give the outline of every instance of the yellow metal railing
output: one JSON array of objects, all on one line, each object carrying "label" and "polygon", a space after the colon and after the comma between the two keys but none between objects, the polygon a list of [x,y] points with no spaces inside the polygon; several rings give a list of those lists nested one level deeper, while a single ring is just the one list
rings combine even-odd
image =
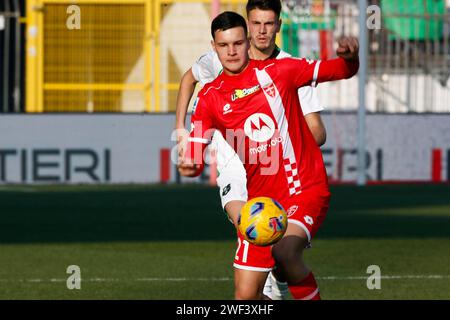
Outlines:
[{"label": "yellow metal railing", "polygon": [[[27,5],[27,97],[26,112],[123,112],[124,93],[135,92],[142,101],[145,111],[150,111],[151,71],[152,66],[150,52],[151,20],[151,2],[147,0],[28,0]],[[70,17],[67,8],[74,4],[80,8],[80,28],[71,30],[67,27],[66,22]],[[134,70],[141,59],[143,63],[139,70]],[[138,73],[132,77],[133,73]]]},{"label": "yellow metal railing", "polygon": [[[182,37],[177,37],[176,25],[171,29],[162,27],[172,9],[185,5],[199,4],[204,6],[203,15],[207,17],[199,22],[194,20],[193,33],[200,32],[204,35],[209,29],[209,8],[212,0],[27,0],[27,21],[26,96],[26,112],[158,112],[173,111],[181,73],[195,61],[183,60],[182,66],[174,62],[179,54],[193,46],[208,48],[209,37],[204,37],[196,43],[183,44],[181,51],[168,50],[168,43],[183,41]],[[70,14],[66,8],[74,4],[80,8],[80,29],[70,30],[66,24]],[[233,10],[244,14],[246,0],[220,0],[222,10]],[[179,18],[181,26],[183,18],[190,18],[188,14]]]},{"label": "yellow metal railing", "polygon": [[[175,111],[175,102],[179,84],[180,77],[173,77],[177,81],[166,81],[168,82],[161,81],[161,73],[169,70],[161,70],[159,62],[161,59],[161,48],[159,44],[160,40],[159,38],[162,34],[160,29],[162,20],[165,18],[162,9],[163,7],[175,4],[181,4],[183,3],[188,4],[199,3],[203,4],[207,7],[211,5],[211,0],[154,0],[154,28],[156,36],[154,49],[155,53],[155,62],[156,62],[154,70],[155,74],[154,80],[155,100],[155,107],[154,111],[158,112],[165,111]],[[238,12],[244,15],[245,13],[245,5],[248,0],[220,0],[220,4],[221,6],[220,11],[230,10]],[[168,97],[166,102],[161,101],[162,92],[165,92]],[[204,29],[209,30],[210,24],[208,23],[202,26]],[[186,70],[180,70],[181,74]],[[193,62],[195,61],[190,61],[190,66]]]}]

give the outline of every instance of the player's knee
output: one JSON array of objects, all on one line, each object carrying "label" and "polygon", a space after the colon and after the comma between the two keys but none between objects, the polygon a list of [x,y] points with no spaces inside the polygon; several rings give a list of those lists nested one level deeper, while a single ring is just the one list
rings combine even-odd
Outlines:
[{"label": "player's knee", "polygon": [[277,265],[280,266],[286,266],[290,265],[295,264],[302,260],[302,256],[300,252],[297,252],[293,250],[288,250],[285,248],[279,248],[278,250],[272,249],[272,254]]},{"label": "player's knee", "polygon": [[256,289],[248,287],[246,287],[240,286],[242,287],[237,287],[235,290],[235,299],[238,300],[257,300],[261,299],[261,293]]},{"label": "player's knee", "polygon": [[304,245],[303,240],[297,237],[288,237],[284,238],[274,245],[272,249],[272,254],[277,265],[283,266],[287,265],[298,264],[302,262],[302,257]]},{"label": "player's knee", "polygon": [[238,283],[237,283],[235,288],[234,295],[237,301],[238,300],[257,300],[261,299],[262,290],[257,286],[251,285],[250,286],[248,282],[242,281]]},{"label": "player's knee", "polygon": [[283,261],[286,254],[286,249],[281,246],[275,246],[275,244],[272,248],[272,255],[277,265],[280,265],[280,261],[281,263]]}]

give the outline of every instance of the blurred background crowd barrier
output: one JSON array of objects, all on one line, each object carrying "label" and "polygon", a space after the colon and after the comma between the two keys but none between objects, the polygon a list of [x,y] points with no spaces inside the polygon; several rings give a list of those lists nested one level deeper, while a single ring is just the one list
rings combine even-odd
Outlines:
[{"label": "blurred background crowd barrier", "polygon": [[[174,114],[180,78],[195,60],[211,48],[210,21],[219,11],[232,10],[245,15],[245,0],[1,0],[0,8],[0,183],[79,183],[138,183],[183,181],[177,174],[171,156],[175,141],[171,136],[175,120]],[[336,40],[343,35],[364,36],[368,56],[362,60],[367,71],[365,91],[360,91],[359,75],[347,80],[319,85],[317,91],[325,110],[322,114],[328,133],[327,141],[322,150],[330,180],[336,182],[355,182],[358,170],[358,178],[367,176],[367,182],[410,181],[441,182],[450,181],[450,104],[449,59],[450,0],[367,0],[366,12],[360,12],[361,0],[284,0],[282,15],[282,28],[277,40],[280,47],[295,56],[326,60],[335,56]],[[362,14],[367,20],[367,32],[361,33],[359,19]],[[208,167],[204,180],[211,182],[216,175]],[[358,94],[366,98],[362,104]]]},{"label": "blurred background crowd barrier", "polygon": [[[5,0],[0,2],[0,50],[1,87],[0,112],[24,112],[28,113],[59,112],[174,112],[179,81],[182,75],[201,54],[210,49],[210,22],[214,4],[218,1],[220,11],[233,10],[245,15],[245,0],[39,0]],[[408,113],[450,112],[449,51],[449,0],[368,0],[368,56],[367,110],[371,112]],[[357,0],[285,0],[283,4],[283,23],[277,44],[295,56],[322,59],[333,57],[336,40],[341,35],[359,35]],[[357,92],[358,78],[320,86],[319,95],[327,111],[356,110],[358,102],[353,93]]]}]

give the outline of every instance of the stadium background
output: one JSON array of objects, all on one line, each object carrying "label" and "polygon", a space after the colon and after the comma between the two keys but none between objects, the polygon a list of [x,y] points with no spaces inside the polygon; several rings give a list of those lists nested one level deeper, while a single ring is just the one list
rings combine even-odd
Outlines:
[{"label": "stadium background", "polygon": [[[221,212],[215,181],[216,173],[213,165],[198,179],[179,178],[172,160],[174,143],[172,134],[176,96],[180,77],[209,46],[209,24],[213,15],[224,10],[234,10],[244,14],[245,0],[77,0],[5,0],[0,3],[0,273],[0,299],[83,299],[87,298],[136,299],[227,299],[233,296],[231,261],[234,252],[233,229]],[[450,165],[449,0],[380,1],[365,1],[370,11],[366,18],[375,17],[379,7],[380,25],[367,29],[367,78],[363,100],[358,99],[360,77],[319,86],[318,92],[325,109],[323,116],[328,134],[327,142],[322,149],[334,196],[329,215],[307,258],[316,270],[324,299],[448,299],[450,290]],[[358,22],[360,1],[285,1],[283,15],[283,25],[278,44],[293,55],[324,59],[332,57],[336,39],[341,35],[362,36]],[[68,290],[66,267],[79,264],[82,272],[82,290]],[[369,290],[366,285],[368,265],[381,266],[381,290]],[[363,187],[358,179],[360,172],[366,177]],[[366,160],[361,168],[359,154]]]}]

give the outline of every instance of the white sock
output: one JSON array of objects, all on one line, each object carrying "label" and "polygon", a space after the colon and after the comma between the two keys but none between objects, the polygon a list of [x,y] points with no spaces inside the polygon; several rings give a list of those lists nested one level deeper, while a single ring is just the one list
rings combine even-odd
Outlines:
[{"label": "white sock", "polygon": [[276,280],[272,272],[271,272],[267,278],[271,278],[271,296],[268,296],[273,300],[285,300],[288,298],[289,292],[289,288],[287,283]]},{"label": "white sock", "polygon": [[270,272],[265,283],[263,294],[269,297],[270,299],[275,300],[286,300],[289,294],[289,290],[288,286],[286,282],[280,282],[275,279],[272,272]]},{"label": "white sock", "polygon": [[267,278],[264,286],[263,293],[266,296],[270,298],[272,298],[272,286],[271,273],[270,273]]}]

